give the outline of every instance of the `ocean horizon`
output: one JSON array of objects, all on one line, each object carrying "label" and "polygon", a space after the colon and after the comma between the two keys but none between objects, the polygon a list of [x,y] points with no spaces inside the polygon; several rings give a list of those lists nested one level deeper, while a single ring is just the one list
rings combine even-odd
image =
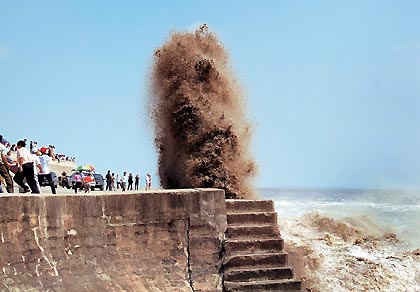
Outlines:
[{"label": "ocean horizon", "polygon": [[375,227],[380,227],[385,231],[395,233],[399,239],[408,243],[410,247],[420,248],[420,232],[418,225],[420,218],[420,190],[414,189],[346,189],[324,188],[320,189],[312,188],[261,188],[256,190],[261,198],[273,200],[280,219],[296,219],[306,214],[315,213],[338,220],[346,218],[368,218]]}]

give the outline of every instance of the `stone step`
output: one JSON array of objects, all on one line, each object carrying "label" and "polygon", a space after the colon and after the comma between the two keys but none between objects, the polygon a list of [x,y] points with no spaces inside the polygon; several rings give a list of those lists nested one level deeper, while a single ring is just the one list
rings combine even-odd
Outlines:
[{"label": "stone step", "polygon": [[259,280],[272,280],[285,279],[289,279],[293,278],[293,271],[291,267],[275,267],[271,268],[242,268],[232,269],[224,273],[224,280],[231,282],[247,282]]},{"label": "stone step", "polygon": [[252,223],[253,225],[266,224],[272,224],[276,225],[277,223],[277,213],[275,212],[255,212],[253,213],[227,213],[227,221],[228,225],[235,224],[241,224],[248,225]]},{"label": "stone step", "polygon": [[263,238],[268,237],[272,237],[281,236],[277,225],[270,224],[250,225],[235,224],[231,224],[227,226],[226,235],[229,240],[230,239],[248,238],[255,237]]},{"label": "stone step", "polygon": [[283,279],[281,280],[266,280],[262,281],[240,282],[235,282],[225,281],[224,284],[225,291],[229,292],[250,291],[301,291],[301,281],[290,279]]},{"label": "stone step", "polygon": [[242,239],[238,240],[234,239],[229,239],[225,241],[225,251],[228,256],[236,254],[264,253],[268,253],[279,252],[283,251],[283,239],[279,237],[273,238],[266,238]]},{"label": "stone step", "polygon": [[236,268],[240,268],[240,267],[244,268],[251,267],[257,268],[270,267],[279,267],[287,265],[287,253],[283,251],[279,252],[271,253],[257,253],[245,254],[233,255],[225,257],[224,262],[225,271]]},{"label": "stone step", "polygon": [[274,212],[274,205],[273,201],[269,200],[226,200],[226,208],[227,212],[232,213],[236,213],[257,212]]}]

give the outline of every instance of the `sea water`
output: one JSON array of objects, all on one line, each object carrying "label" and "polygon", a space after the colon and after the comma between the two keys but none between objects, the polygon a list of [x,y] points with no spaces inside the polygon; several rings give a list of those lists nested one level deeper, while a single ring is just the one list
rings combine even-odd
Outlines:
[{"label": "sea water", "polygon": [[273,200],[280,220],[283,218],[287,220],[296,219],[308,213],[315,212],[323,216],[330,217],[337,220],[351,217],[356,218],[368,218],[371,223],[375,225],[375,228],[380,227],[385,231],[395,233],[399,239],[406,242],[410,248],[420,248],[420,190],[367,190],[345,189],[259,189],[260,196],[263,198]]},{"label": "sea water", "polygon": [[291,264],[295,269],[295,277],[302,279],[303,287],[310,291],[329,292],[372,291],[385,292],[410,291],[420,291],[420,190],[366,190],[330,189],[259,189],[260,198],[274,200],[278,217],[281,234],[285,241]]}]

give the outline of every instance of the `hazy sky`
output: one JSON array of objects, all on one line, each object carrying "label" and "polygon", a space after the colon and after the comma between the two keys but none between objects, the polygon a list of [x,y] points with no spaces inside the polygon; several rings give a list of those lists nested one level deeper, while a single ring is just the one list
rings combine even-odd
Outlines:
[{"label": "hazy sky", "polygon": [[92,163],[102,174],[108,169],[120,173],[125,170],[143,175],[147,172],[157,173],[156,152],[153,145],[153,137],[145,107],[148,77],[154,50],[163,44],[172,31],[196,29],[200,23],[206,23],[229,51],[236,76],[246,93],[247,114],[255,125],[255,134],[251,150],[261,170],[254,184],[259,187],[338,187],[373,188],[420,187],[420,1],[410,1],[168,1],[0,1],[0,62],[1,134],[13,143],[20,139],[36,140],[42,145],[55,144],[58,152],[76,157],[78,163]]}]

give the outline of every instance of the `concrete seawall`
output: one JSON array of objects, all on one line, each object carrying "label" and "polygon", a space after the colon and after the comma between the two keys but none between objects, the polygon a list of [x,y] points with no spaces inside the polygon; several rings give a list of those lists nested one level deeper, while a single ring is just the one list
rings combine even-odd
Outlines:
[{"label": "concrete seawall", "polygon": [[13,195],[0,197],[0,291],[196,291],[222,291],[222,278],[220,274],[222,242],[226,228],[226,208],[223,191],[212,189],[189,189],[132,193],[95,193],[76,195]]}]

